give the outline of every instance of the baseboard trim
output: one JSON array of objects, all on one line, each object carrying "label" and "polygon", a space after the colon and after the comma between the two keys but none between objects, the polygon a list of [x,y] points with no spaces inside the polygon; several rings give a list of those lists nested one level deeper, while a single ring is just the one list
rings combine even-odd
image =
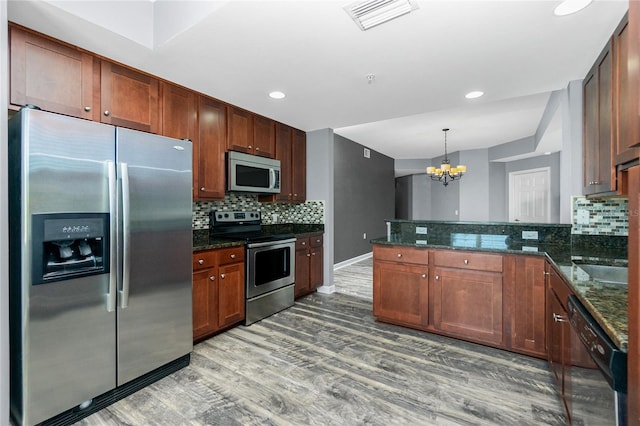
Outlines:
[{"label": "baseboard trim", "polygon": [[331,286],[324,285],[319,287],[318,286],[317,291],[318,293],[327,294],[331,294],[336,292],[335,285],[329,285]]},{"label": "baseboard trim", "polygon": [[334,271],[351,265],[358,262],[372,257],[373,253],[369,251],[369,253],[364,254],[338,263],[334,265]]}]

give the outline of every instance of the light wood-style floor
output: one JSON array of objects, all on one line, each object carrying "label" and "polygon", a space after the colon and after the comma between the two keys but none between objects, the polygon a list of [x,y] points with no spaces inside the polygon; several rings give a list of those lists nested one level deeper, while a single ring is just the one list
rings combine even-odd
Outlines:
[{"label": "light wood-style floor", "polygon": [[297,301],[295,306],[247,327],[239,326],[195,346],[189,366],[81,421],[81,425],[517,425],[564,425],[560,406],[546,362],[536,359],[412,330],[375,322],[371,312],[371,259],[336,271],[335,275],[336,293],[330,295],[314,294]]}]

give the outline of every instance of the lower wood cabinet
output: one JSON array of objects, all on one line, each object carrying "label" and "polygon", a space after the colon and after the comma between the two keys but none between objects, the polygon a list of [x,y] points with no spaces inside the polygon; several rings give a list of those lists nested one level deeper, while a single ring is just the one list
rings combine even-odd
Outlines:
[{"label": "lower wood cabinet", "polygon": [[511,320],[511,348],[517,351],[541,357],[546,357],[545,301],[546,297],[546,279],[549,267],[545,258],[540,256],[511,256],[509,260],[513,262],[513,283],[512,287],[513,301],[513,314]]},{"label": "lower wood cabinet", "polygon": [[193,258],[194,271],[193,276],[193,337],[194,341],[200,340],[221,330],[243,321],[245,317],[245,286],[244,247],[227,248],[210,250],[194,253]]},{"label": "lower wood cabinet", "polygon": [[308,236],[298,237],[296,242],[295,263],[295,285],[294,290],[296,298],[302,297],[313,292],[323,284],[323,234]]},{"label": "lower wood cabinet", "polygon": [[373,245],[373,315],[380,321],[402,325],[543,358],[547,356],[545,319],[546,283],[546,259],[542,256],[513,255],[457,250],[433,249],[405,246]]}]

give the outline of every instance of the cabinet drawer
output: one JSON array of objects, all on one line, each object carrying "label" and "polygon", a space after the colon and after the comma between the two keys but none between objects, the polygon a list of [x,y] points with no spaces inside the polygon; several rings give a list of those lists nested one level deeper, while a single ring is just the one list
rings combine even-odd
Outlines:
[{"label": "cabinet drawer", "polygon": [[245,250],[243,246],[236,247],[218,250],[218,261],[219,265],[241,262],[245,261],[244,260],[244,256]]},{"label": "cabinet drawer", "polygon": [[377,260],[398,262],[405,263],[414,263],[424,265],[428,265],[428,250],[402,246],[382,246],[374,245],[374,259]]},{"label": "cabinet drawer", "polygon": [[315,248],[322,247],[323,245],[323,235],[318,235],[316,236],[310,236],[309,239],[309,243],[311,247]]},{"label": "cabinet drawer", "polygon": [[298,237],[296,241],[295,247],[296,251],[298,250],[302,250],[307,249],[310,245],[310,241],[309,237],[301,237],[303,238]]},{"label": "cabinet drawer", "polygon": [[203,269],[214,267],[216,260],[216,256],[217,254],[215,250],[209,250],[205,251],[197,252],[193,254],[193,269],[194,271],[198,270]]},{"label": "cabinet drawer", "polygon": [[503,268],[503,261],[501,255],[493,254],[475,253],[460,251],[451,251],[443,250],[434,252],[434,265],[439,266],[486,271],[497,272],[502,272]]},{"label": "cabinet drawer", "polygon": [[567,309],[567,300],[569,295],[574,294],[567,285],[563,279],[554,268],[550,266],[550,274],[549,285],[550,289],[554,292],[557,297],[565,310]]}]

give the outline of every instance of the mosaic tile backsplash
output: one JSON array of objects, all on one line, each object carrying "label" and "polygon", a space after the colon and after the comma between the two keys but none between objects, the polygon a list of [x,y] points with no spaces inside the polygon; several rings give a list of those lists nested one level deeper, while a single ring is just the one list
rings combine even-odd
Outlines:
[{"label": "mosaic tile backsplash", "polygon": [[226,195],[224,200],[211,202],[203,202],[197,201],[193,202],[193,207],[192,226],[194,230],[205,229],[209,229],[209,212],[212,210],[224,210],[228,211],[241,210],[256,210],[262,212],[262,224],[288,223],[305,224],[324,224],[324,201],[307,201],[304,203],[259,203],[257,195],[238,193],[232,193]]},{"label": "mosaic tile backsplash", "polygon": [[577,235],[597,235],[628,236],[628,200],[625,198],[604,198],[598,199],[582,197],[572,197],[572,234]]}]

